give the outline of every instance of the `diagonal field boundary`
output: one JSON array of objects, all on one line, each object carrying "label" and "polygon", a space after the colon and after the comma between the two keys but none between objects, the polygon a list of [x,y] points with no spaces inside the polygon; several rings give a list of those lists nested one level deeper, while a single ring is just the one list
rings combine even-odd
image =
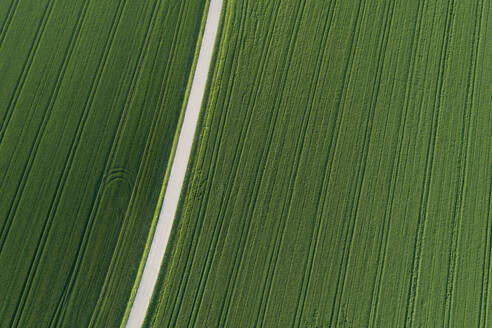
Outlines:
[{"label": "diagonal field boundary", "polygon": [[135,298],[130,311],[126,325],[127,328],[137,328],[143,325],[146,314],[159,274],[160,267],[163,259],[173,223],[188,164],[198,120],[207,82],[222,9],[223,0],[211,0],[209,7],[201,44],[187,104],[185,110],[184,117],[177,144],[161,209],[148,255]]}]

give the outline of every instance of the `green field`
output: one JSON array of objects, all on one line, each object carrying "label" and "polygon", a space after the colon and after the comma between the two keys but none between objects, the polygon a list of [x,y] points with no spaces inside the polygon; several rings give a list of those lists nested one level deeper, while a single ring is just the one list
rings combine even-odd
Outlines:
[{"label": "green field", "polygon": [[491,279],[492,197],[492,46],[491,1],[426,0],[404,1],[381,0],[271,1],[226,0],[218,47],[185,187],[157,290],[146,322],[151,327],[492,327]]},{"label": "green field", "polygon": [[[145,326],[173,328],[272,327],[329,328],[334,327],[377,328],[492,327],[492,21],[492,1],[484,0],[224,0],[218,39],[186,179],[170,239]],[[123,327],[139,282],[169,176],[210,0],[0,0],[0,327]]]},{"label": "green field", "polygon": [[162,0],[0,0],[0,327],[119,327],[132,291],[172,151],[208,1]]}]

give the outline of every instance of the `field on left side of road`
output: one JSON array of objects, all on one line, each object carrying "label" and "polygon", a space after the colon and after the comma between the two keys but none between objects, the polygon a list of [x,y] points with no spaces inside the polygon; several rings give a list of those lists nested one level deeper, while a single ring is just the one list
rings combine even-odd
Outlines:
[{"label": "field on left side of road", "polygon": [[0,288],[0,327],[88,327],[119,327],[132,291],[153,219],[179,123],[207,7],[209,1],[167,0],[77,0],[69,1],[47,0],[12,0],[0,2]]}]

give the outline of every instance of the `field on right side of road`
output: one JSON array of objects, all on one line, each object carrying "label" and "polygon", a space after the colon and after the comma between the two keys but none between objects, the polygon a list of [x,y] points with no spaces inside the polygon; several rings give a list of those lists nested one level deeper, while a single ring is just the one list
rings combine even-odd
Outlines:
[{"label": "field on right side of road", "polygon": [[492,323],[490,276],[491,244],[492,128],[492,42],[491,1],[424,0],[236,1],[226,1],[218,49],[185,189],[161,275],[160,284],[146,322],[149,327],[489,327]]}]

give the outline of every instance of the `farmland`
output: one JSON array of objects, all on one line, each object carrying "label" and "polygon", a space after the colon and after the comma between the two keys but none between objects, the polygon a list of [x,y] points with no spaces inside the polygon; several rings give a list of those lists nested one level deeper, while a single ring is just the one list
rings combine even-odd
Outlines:
[{"label": "farmland", "polygon": [[163,183],[179,125],[208,1],[134,0],[35,0],[0,0],[0,327],[119,327],[131,296]]},{"label": "farmland", "polygon": [[491,201],[492,197],[492,45],[491,2],[486,0],[468,1],[447,0],[427,1],[354,0],[303,1],[231,0],[225,2],[219,41],[186,182],[158,285],[145,325],[151,327],[490,327],[492,323],[490,273],[492,229]]}]

